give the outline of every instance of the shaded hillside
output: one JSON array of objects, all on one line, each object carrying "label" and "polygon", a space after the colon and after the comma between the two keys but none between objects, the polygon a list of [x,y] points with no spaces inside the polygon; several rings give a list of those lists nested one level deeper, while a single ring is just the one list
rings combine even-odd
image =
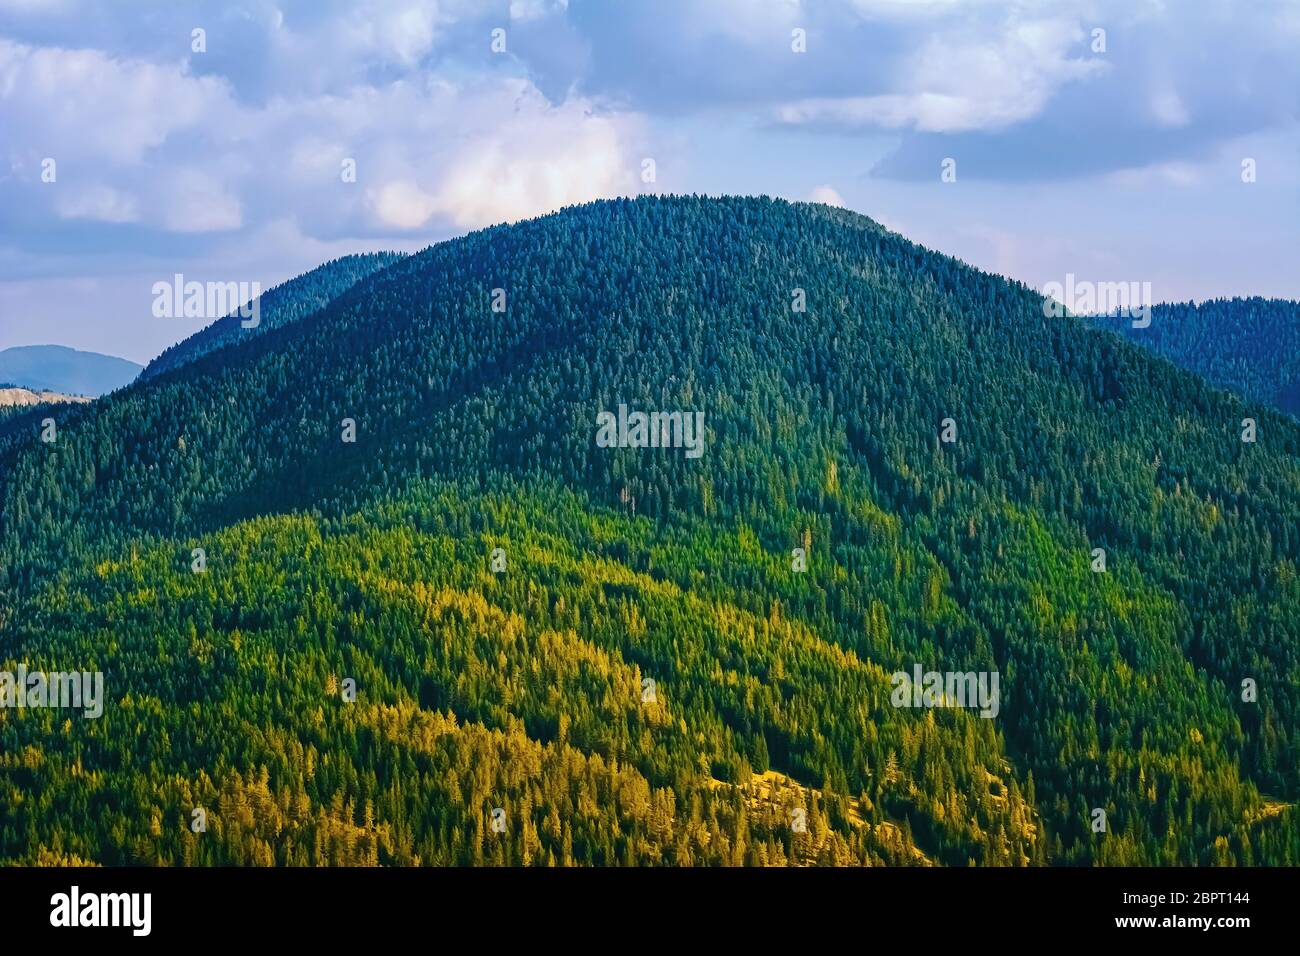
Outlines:
[{"label": "shaded hillside", "polygon": [[1209,380],[1250,400],[1267,403],[1300,418],[1300,301],[1250,297],[1155,305],[1152,310],[1150,327],[1133,329],[1131,320],[1097,316],[1093,321],[1100,327],[1123,333],[1130,340]]},{"label": "shaded hillside", "polygon": [[222,318],[166,350],[148,364],[140,377],[149,378],[175,368],[227,345],[240,342],[296,321],[314,312],[361,279],[390,265],[402,257],[400,253],[374,253],[340,257],[269,290],[261,295],[256,326],[245,327],[243,323],[252,321],[236,313]]}]

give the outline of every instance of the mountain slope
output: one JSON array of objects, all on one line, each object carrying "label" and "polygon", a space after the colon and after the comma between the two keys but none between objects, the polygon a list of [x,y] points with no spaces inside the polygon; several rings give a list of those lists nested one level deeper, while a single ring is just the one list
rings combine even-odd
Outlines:
[{"label": "mountain slope", "polygon": [[25,407],[45,403],[83,402],[90,400],[80,396],[72,396],[54,392],[44,391],[36,391],[7,384],[0,384],[0,408],[17,407]]},{"label": "mountain slope", "polygon": [[38,424],[45,416],[43,410],[46,406],[70,403],[85,403],[93,400],[85,397],[45,391],[38,392],[4,383],[0,383],[0,434]]},{"label": "mountain slope", "polygon": [[[896,862],[1061,863],[1297,862],[1295,815],[1261,810],[1296,798],[1300,512],[1300,427],[1073,319],[1046,321],[1036,293],[911,244],[853,213],[763,199],[647,198],[601,203],[443,243],[375,272],[316,312],[61,417],[59,443],[41,446],[28,429],[0,435],[1,557],[13,612],[0,624],[0,645],[22,660],[104,668],[119,705],[56,734],[53,714],[4,723],[5,753],[33,752],[32,761],[0,770],[0,786],[50,794],[44,808],[0,817],[0,858],[28,859],[36,846],[103,860],[444,862]],[[894,707],[889,674],[922,669],[999,672],[1000,714]],[[705,451],[597,447],[597,414],[617,407],[705,413]],[[750,814],[752,774],[772,769],[806,786],[808,832]],[[194,841],[182,825],[193,801],[220,806],[221,840]],[[446,776],[485,733],[516,757]],[[236,813],[247,801],[294,809],[281,827]],[[511,823],[503,841],[487,825],[498,805]],[[1259,420],[1258,442],[1239,440],[1243,415]],[[339,701],[342,677],[357,679],[357,702]],[[489,554],[499,546],[510,567],[493,574]],[[1242,679],[1257,681],[1258,700],[1242,700]],[[193,548],[205,549],[206,570],[192,574]],[[1092,571],[1096,547],[1107,550],[1107,572]],[[1095,808],[1108,814],[1106,835],[1093,832]],[[807,550],[807,571],[794,570],[792,549]]]},{"label": "mountain slope", "polygon": [[1151,326],[1133,329],[1130,319],[1102,316],[1091,319],[1098,327],[1120,332],[1134,342],[1203,377],[1248,399],[1269,404],[1300,418],[1300,301],[1251,297],[1156,305],[1152,309]]},{"label": "mountain slope", "polygon": [[235,313],[220,319],[162,353],[148,364],[141,378],[150,378],[230,344],[239,342],[292,323],[317,310],[358,281],[400,259],[402,254],[386,252],[346,256],[333,260],[269,290],[261,296],[256,326],[246,328],[243,324],[248,320]]},{"label": "mountain slope", "polygon": [[126,359],[54,345],[13,347],[0,351],[0,381],[37,391],[47,391],[72,395],[96,397],[127,385],[141,372],[141,366]]}]

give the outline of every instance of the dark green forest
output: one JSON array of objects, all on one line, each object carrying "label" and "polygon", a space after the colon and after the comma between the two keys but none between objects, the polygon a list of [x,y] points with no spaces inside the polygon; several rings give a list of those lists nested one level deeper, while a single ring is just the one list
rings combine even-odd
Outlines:
[{"label": "dark green forest", "polygon": [[1097,326],[1125,334],[1130,340],[1206,378],[1211,383],[1234,392],[1251,401],[1268,403],[1300,418],[1300,302],[1254,297],[1153,305],[1150,326],[1135,329],[1129,319],[1112,316],[1099,316],[1091,319]]},{"label": "dark green forest", "polygon": [[[596,203],[441,243],[412,256],[338,261],[265,295],[262,326],[165,353],[136,384],[92,403],[14,414],[0,423],[0,669],[103,670],[105,713],[0,709],[0,861],[19,864],[744,865],[1243,865],[1300,863],[1300,424],[1260,393],[1233,394],[1079,318],[1047,319],[1037,292],[925,249],[843,209],[754,198],[644,197]],[[619,406],[705,413],[705,452],[596,446],[596,415]],[[999,673],[1000,712],[892,706],[890,674],[923,669]],[[57,439],[42,441],[42,418],[56,418]]]},{"label": "dark green forest", "polygon": [[165,350],[141,371],[141,378],[148,378],[172,369],[223,347],[292,323],[323,308],[328,302],[363,278],[390,265],[402,257],[396,253],[374,253],[341,257],[271,289],[259,297],[257,321],[253,323],[249,303],[240,303],[246,313],[225,316],[194,335]]}]

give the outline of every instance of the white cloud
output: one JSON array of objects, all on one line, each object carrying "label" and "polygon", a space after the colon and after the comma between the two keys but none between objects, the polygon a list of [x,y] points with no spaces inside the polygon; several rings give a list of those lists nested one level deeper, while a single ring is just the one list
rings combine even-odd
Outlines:
[{"label": "white cloud", "polygon": [[138,204],[134,197],[102,184],[93,184],[85,186],[74,186],[60,193],[55,205],[59,215],[66,219],[83,219],[114,223],[136,222],[139,218]]},{"label": "white cloud", "polygon": [[159,192],[159,219],[164,228],[177,233],[200,233],[238,229],[243,223],[242,205],[237,195],[231,192],[218,178],[203,170],[192,168],[183,168],[167,176]]},{"label": "white cloud", "polygon": [[438,201],[411,182],[401,181],[385,184],[373,193],[371,200],[372,206],[378,219],[383,225],[400,230],[410,230],[424,226],[438,209]]},{"label": "white cloud", "polygon": [[[58,160],[59,182],[24,197],[33,206],[28,219],[52,212],[63,218],[132,223],[176,233],[222,232],[281,218],[295,218],[306,234],[333,237],[370,231],[398,235],[419,229],[441,232],[530,216],[573,203],[637,190],[636,161],[629,150],[639,128],[635,116],[600,112],[592,100],[574,96],[554,106],[526,79],[506,75],[456,83],[420,73],[379,86],[357,85],[345,95],[314,93],[276,97],[262,104],[239,104],[223,80],[190,76],[185,65],[115,59],[97,51],[36,48],[0,40],[0,123],[8,135],[0,147],[0,168],[11,167],[16,179],[34,181],[44,155]],[[413,4],[388,25],[402,25],[407,34],[378,33],[357,42],[382,43],[396,57],[413,57],[428,46],[429,5]],[[357,161],[357,183],[343,183],[339,173],[345,157]]]},{"label": "white cloud", "polygon": [[838,191],[828,185],[818,185],[813,189],[809,195],[809,201],[816,203],[823,203],[831,206],[840,207],[844,207],[845,203]]},{"label": "white cloud", "polygon": [[861,96],[804,98],[778,107],[776,114],[780,122],[796,125],[815,124],[848,127],[872,127],[946,133],[1004,128],[1038,116],[1060,87],[1106,70],[1104,60],[1069,57],[1070,50],[1084,35],[1077,22],[1053,19],[1005,23],[989,38],[972,37],[967,31],[932,34],[908,57],[896,82],[901,91]]},{"label": "white cloud", "polygon": [[1174,128],[1187,125],[1190,118],[1186,107],[1175,89],[1167,87],[1153,93],[1149,104],[1152,117],[1163,127]]},{"label": "white cloud", "polygon": [[[452,29],[462,22],[480,17],[487,13],[481,0],[353,0],[342,10],[301,10],[287,21],[276,11],[279,20],[273,20],[267,68],[274,78],[274,86],[278,94],[318,95],[326,93],[345,94],[351,86],[367,83],[368,72],[378,64],[406,72],[417,69],[421,63],[447,46]],[[483,42],[485,50],[488,36],[484,33]]]},{"label": "white cloud", "polygon": [[72,4],[66,0],[0,0],[0,12],[10,12],[22,14],[37,12],[44,14],[48,14],[57,10],[63,10],[69,8]]},{"label": "white cloud", "polygon": [[580,202],[634,192],[638,182],[634,174],[639,162],[629,155],[626,123],[618,118],[591,116],[582,102],[571,102],[555,108],[545,108],[539,95],[529,93],[521,102],[527,105],[500,128],[469,143],[457,154],[438,192],[438,206],[457,226],[472,227],[526,218]]},{"label": "white cloud", "polygon": [[[903,222],[886,215],[880,214],[874,214],[870,217],[887,230],[897,233],[901,235],[911,236],[911,232]],[[914,241],[919,241],[914,238]]]},{"label": "white cloud", "polygon": [[1032,115],[1023,102],[1013,99],[1008,101],[980,99],[942,93],[920,93],[905,95],[883,95],[862,97],[816,98],[799,101],[779,107],[777,115],[781,122],[794,125],[813,124],[852,127],[904,128],[938,132],[952,132],[1003,127]]},{"label": "white cloud", "polygon": [[562,13],[568,9],[568,0],[510,0],[509,13],[511,21],[530,21],[544,18],[556,13]]},{"label": "white cloud", "polygon": [[[295,213],[309,230],[365,229],[398,234],[418,229],[434,232],[465,229],[536,215],[569,204],[636,191],[639,184],[641,122],[635,115],[599,111],[592,101],[575,96],[553,106],[529,81],[517,78],[494,78],[459,87],[445,81],[399,82],[381,88],[356,90],[349,98],[320,98],[308,104],[279,104],[263,121],[267,129],[257,136],[284,143],[285,163],[267,167],[272,180],[261,187],[278,210]],[[346,157],[356,160],[357,184],[340,183],[340,161]]]},{"label": "white cloud", "polygon": [[1202,182],[1205,174],[1201,167],[1193,163],[1182,161],[1157,162],[1141,167],[1118,170],[1105,177],[1108,181],[1120,186],[1146,188],[1156,185],[1166,185],[1182,187],[1194,186]]},{"label": "white cloud", "polygon": [[671,42],[675,42],[687,33],[696,38],[724,36],[741,41],[752,47],[766,46],[771,39],[780,38],[781,44],[772,48],[784,55],[789,52],[789,29],[801,25],[803,11],[798,0],[711,0],[705,3],[693,3],[688,1],[683,11],[689,15],[679,18],[679,31]]},{"label": "white cloud", "polygon": [[851,5],[858,14],[866,18],[892,18],[907,19],[948,15],[956,11],[962,0],[851,0]]},{"label": "white cloud", "polygon": [[28,150],[40,156],[82,155],[113,163],[134,163],[177,133],[208,123],[220,124],[231,112],[230,93],[222,80],[189,76],[181,63],[157,64],[136,60],[117,60],[99,51],[27,46],[0,38],[0,123],[6,128],[9,151]]}]

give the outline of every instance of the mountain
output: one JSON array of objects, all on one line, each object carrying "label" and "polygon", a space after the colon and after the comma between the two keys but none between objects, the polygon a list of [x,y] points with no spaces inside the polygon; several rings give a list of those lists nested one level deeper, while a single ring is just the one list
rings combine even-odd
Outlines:
[{"label": "mountain", "polygon": [[141,378],[151,378],[230,344],[248,339],[296,321],[316,311],[362,278],[390,265],[401,258],[401,254],[384,252],[341,257],[269,290],[260,297],[256,325],[246,328],[243,323],[251,321],[237,313],[223,318],[166,350],[148,364]]},{"label": "mountain", "polygon": [[127,385],[139,374],[142,366],[122,358],[55,345],[13,347],[0,351],[0,381],[9,382],[21,387],[37,391],[48,391],[73,395],[96,397]]},{"label": "mountain", "polygon": [[[644,197],[591,204],[442,243],[381,268],[297,320],[230,343],[89,405],[58,410],[58,441],[43,443],[27,417],[0,430],[0,646],[8,667],[104,672],[102,718],[47,709],[0,716],[0,861],[176,864],[1283,864],[1300,862],[1296,801],[1300,748],[1300,422],[1234,395],[1079,319],[1046,320],[1038,293],[925,249],[849,211],[757,198]],[[894,675],[917,670],[999,680],[998,706],[980,711],[899,694]],[[680,414],[680,448],[606,447],[635,411]],[[1257,420],[1255,442],[1241,440],[1245,416]]]},{"label": "mountain", "polygon": [[1300,301],[1249,297],[1154,305],[1149,326],[1135,329],[1130,319],[1114,316],[1098,316],[1091,320],[1099,327],[1119,332],[1134,342],[1209,380],[1250,400],[1267,403],[1300,418]]}]

